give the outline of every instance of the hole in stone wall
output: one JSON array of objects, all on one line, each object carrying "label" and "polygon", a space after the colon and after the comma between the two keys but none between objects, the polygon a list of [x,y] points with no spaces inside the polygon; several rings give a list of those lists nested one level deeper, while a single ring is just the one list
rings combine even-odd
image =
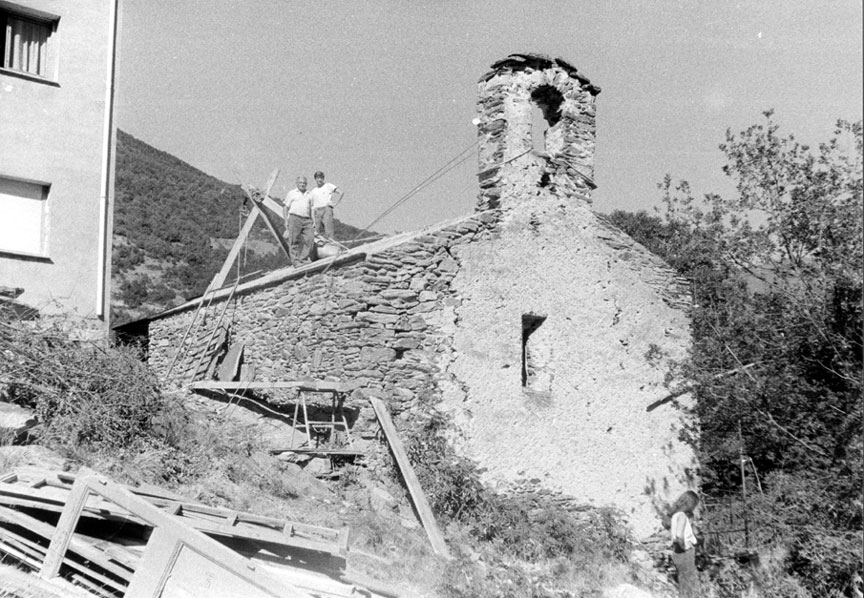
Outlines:
[{"label": "hole in stone wall", "polygon": [[532,127],[531,134],[532,148],[535,152],[546,153],[546,148],[545,139],[549,126],[544,116],[541,108],[532,102],[531,107],[531,123]]},{"label": "hole in stone wall", "polygon": [[535,151],[547,153],[546,138],[549,128],[553,127],[561,120],[561,106],[563,102],[563,95],[556,89],[549,85],[542,85],[533,91],[531,95],[532,139],[532,146]]},{"label": "hole in stone wall", "polygon": [[541,363],[538,359],[539,348],[531,341],[531,337],[540,327],[546,321],[546,316],[541,316],[533,314],[522,314],[522,388],[532,388],[537,380],[539,372],[545,367],[545,363]]}]

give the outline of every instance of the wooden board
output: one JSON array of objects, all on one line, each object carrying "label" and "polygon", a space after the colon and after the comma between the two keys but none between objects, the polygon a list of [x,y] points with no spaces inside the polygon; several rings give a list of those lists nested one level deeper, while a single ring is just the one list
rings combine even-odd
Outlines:
[{"label": "wooden board", "polygon": [[358,383],[352,382],[322,381],[280,381],[272,382],[260,381],[256,382],[244,381],[229,382],[208,380],[190,383],[189,388],[193,390],[234,390],[257,389],[267,390],[272,389],[295,389],[303,391],[348,393],[359,387]]},{"label": "wooden board", "polygon": [[[252,562],[115,483],[96,476],[77,478],[73,490],[74,496],[97,494],[145,521],[154,528],[146,549],[125,593],[126,598],[170,598],[171,593],[162,593],[173,574],[181,553],[200,556],[194,559],[196,575],[206,575],[218,587],[240,588],[239,593],[213,595],[219,598],[233,596],[249,596],[275,598],[308,598],[308,594],[275,579],[257,568]],[[63,555],[63,540],[72,536],[68,528],[74,529],[84,501],[71,502],[61,517],[64,527],[57,529],[48,552]],[[183,576],[189,572],[181,559],[178,574]]]},{"label": "wooden board", "polygon": [[232,344],[218,369],[217,377],[219,381],[234,381],[237,377],[239,372],[240,362],[243,356],[245,344],[241,343]]},{"label": "wooden board", "polygon": [[[260,212],[264,222],[270,230],[277,242],[290,261],[291,257],[291,252],[288,248],[288,244],[285,239],[279,231],[279,227],[276,226],[270,218],[270,216],[265,210],[264,206],[261,202],[255,195],[250,188],[244,187],[243,189],[249,197],[249,200],[257,207]],[[265,197],[269,194],[265,193]]]},{"label": "wooden board", "polygon": [[371,403],[407,486],[411,497],[433,549],[436,554],[449,558],[449,552],[441,532],[434,517],[434,515],[411,465],[395,427],[383,402],[379,398],[369,397]]},{"label": "wooden board", "polygon": [[[334,566],[344,568],[348,549],[347,538],[348,528],[339,529],[312,525],[280,518],[268,517],[190,502],[175,494],[153,486],[148,485],[140,488],[125,488],[170,515],[200,531],[212,536],[228,537],[279,546],[281,551],[311,551],[335,557]],[[0,505],[11,507],[22,507],[55,513],[63,513],[67,504],[75,499],[70,493],[75,477],[62,474],[67,483],[61,485],[59,475],[45,470],[44,476],[32,483],[16,475],[5,476],[6,480],[15,479],[18,483],[0,481]],[[91,493],[82,506],[79,517],[145,525],[144,520],[97,495]]]},{"label": "wooden board", "polygon": [[[253,201],[253,206],[248,217],[236,239],[220,271],[211,282],[208,288],[208,291],[221,288],[224,284],[237,257],[254,225],[259,215],[266,217],[262,210],[260,210],[257,203]],[[278,177],[279,171],[277,168],[271,174],[266,187],[264,197],[268,197]]]},{"label": "wooden board", "polygon": [[253,203],[253,207],[249,214],[234,243],[222,267],[212,281],[208,291],[221,288],[225,283],[237,257],[239,254],[261,211]]}]

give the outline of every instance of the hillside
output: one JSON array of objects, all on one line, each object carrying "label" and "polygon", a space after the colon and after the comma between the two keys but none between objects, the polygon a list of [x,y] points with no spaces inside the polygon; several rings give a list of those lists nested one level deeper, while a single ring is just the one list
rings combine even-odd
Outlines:
[{"label": "hillside", "polygon": [[[178,158],[155,148],[118,129],[117,146],[112,276],[112,321],[117,324],[160,311],[203,293],[211,279],[221,267],[246,215],[245,196],[239,185],[228,184],[197,169]],[[286,259],[279,252],[260,218],[239,261],[242,276],[286,266]],[[355,239],[362,231],[336,220],[336,240],[345,241]]]}]

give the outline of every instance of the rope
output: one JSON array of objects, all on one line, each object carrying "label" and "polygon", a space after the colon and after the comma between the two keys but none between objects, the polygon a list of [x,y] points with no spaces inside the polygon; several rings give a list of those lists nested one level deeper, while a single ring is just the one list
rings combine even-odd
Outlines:
[{"label": "rope", "polygon": [[[391,213],[422,190],[460,165],[474,155],[470,153],[479,142],[478,139],[461,151],[421,182],[400,198],[351,239],[345,243],[352,243],[358,240],[361,235],[369,230],[372,226]],[[350,249],[345,245],[324,237],[324,238],[337,244],[339,249],[333,259],[321,273],[322,276],[328,273],[338,256]],[[331,280],[331,294],[332,292],[332,278]]]},{"label": "rope", "polygon": [[381,220],[433,182],[437,180],[474,155],[470,153],[479,142],[479,138],[459,153],[400,198],[389,207],[357,234],[352,241],[357,239],[364,233]]}]

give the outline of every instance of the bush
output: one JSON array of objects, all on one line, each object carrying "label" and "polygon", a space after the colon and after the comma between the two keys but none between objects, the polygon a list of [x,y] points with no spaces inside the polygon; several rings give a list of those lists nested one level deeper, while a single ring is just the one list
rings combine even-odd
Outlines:
[{"label": "bush", "polygon": [[[30,432],[39,443],[60,451],[68,456],[90,452],[115,455],[124,450],[170,452],[187,438],[188,419],[181,406],[161,393],[157,380],[132,350],[75,341],[60,324],[0,322],[0,387],[6,400],[33,409],[39,424]],[[163,468],[170,469],[173,465],[163,460]]]}]

